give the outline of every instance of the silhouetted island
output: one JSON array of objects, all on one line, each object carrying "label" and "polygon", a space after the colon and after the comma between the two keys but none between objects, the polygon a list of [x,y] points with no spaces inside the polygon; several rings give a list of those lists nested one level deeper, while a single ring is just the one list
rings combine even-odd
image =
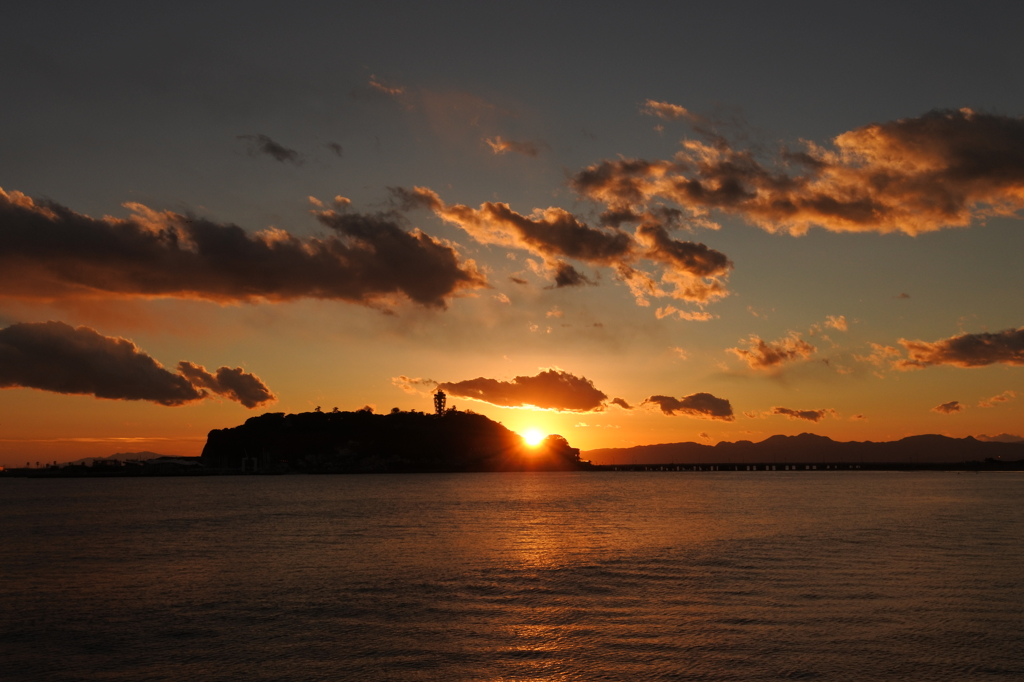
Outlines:
[{"label": "silhouetted island", "polygon": [[550,435],[537,446],[528,446],[520,435],[483,415],[450,409],[434,415],[416,411],[400,412],[397,408],[388,414],[375,414],[368,409],[352,412],[269,413],[248,419],[242,426],[210,431],[201,460],[207,469],[279,473],[289,472],[330,473],[542,471],[569,471],[589,468],[589,464],[580,460],[578,451],[559,435]]}]

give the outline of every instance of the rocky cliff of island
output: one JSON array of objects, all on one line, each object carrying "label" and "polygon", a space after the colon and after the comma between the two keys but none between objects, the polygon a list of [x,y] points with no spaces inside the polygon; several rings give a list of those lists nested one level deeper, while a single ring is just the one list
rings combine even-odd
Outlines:
[{"label": "rocky cliff of island", "polygon": [[269,413],[249,419],[241,426],[210,431],[202,456],[203,465],[214,469],[265,472],[358,473],[523,471],[528,470],[575,470],[587,468],[588,464],[580,461],[578,449],[574,448],[561,436],[550,435],[538,446],[528,446],[520,435],[480,414],[450,410],[442,414],[394,411],[388,414],[375,414],[368,409],[354,412]]}]

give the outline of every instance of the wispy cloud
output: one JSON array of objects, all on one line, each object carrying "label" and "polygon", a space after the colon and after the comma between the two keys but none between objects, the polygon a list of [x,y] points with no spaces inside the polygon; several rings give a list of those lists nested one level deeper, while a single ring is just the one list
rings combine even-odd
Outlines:
[{"label": "wispy cloud", "polygon": [[400,375],[391,379],[392,384],[398,387],[406,393],[415,394],[422,394],[425,392],[432,392],[436,387],[438,382],[430,379],[418,378],[412,378],[405,375]]},{"label": "wispy cloud", "polygon": [[540,144],[530,141],[517,141],[505,139],[500,136],[496,136],[491,138],[485,138],[484,141],[491,149],[495,155],[501,155],[508,152],[512,152],[535,158],[540,154]]},{"label": "wispy cloud", "polygon": [[288,148],[276,142],[266,135],[262,134],[237,135],[238,139],[248,141],[250,154],[261,154],[269,156],[277,161],[284,163],[290,163],[296,166],[302,165],[304,161],[301,155],[296,150]]},{"label": "wispy cloud", "polygon": [[656,319],[662,319],[675,315],[679,320],[696,321],[708,321],[717,317],[706,311],[692,311],[680,310],[670,305],[661,308],[658,308],[655,312]]},{"label": "wispy cloud", "polygon": [[391,85],[387,85],[377,78],[377,76],[371,74],[367,85],[374,90],[381,93],[392,96],[398,96],[405,93],[405,88],[403,87]]},{"label": "wispy cloud", "polygon": [[994,407],[998,404],[1008,402],[1014,399],[1017,395],[1015,391],[1011,390],[1007,390],[1002,393],[987,399],[981,400],[978,404],[979,407],[986,408]]},{"label": "wispy cloud", "polygon": [[674,104],[647,99],[641,109],[642,113],[655,116],[667,120],[691,119],[693,116],[688,110],[681,106]]}]

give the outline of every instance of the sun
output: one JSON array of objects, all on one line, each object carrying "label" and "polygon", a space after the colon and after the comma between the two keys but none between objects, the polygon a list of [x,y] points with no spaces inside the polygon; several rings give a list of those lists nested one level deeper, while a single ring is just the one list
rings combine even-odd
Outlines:
[{"label": "sun", "polygon": [[529,446],[536,446],[545,438],[545,434],[534,428],[532,428],[527,430],[522,434],[525,441]]}]

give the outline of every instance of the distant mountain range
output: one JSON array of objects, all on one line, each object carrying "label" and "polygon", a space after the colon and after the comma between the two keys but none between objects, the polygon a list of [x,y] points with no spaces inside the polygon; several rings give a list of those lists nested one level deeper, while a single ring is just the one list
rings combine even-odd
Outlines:
[{"label": "distant mountain range", "polygon": [[1024,460],[1024,442],[983,441],[970,437],[959,439],[938,435],[920,435],[887,442],[840,442],[808,432],[795,436],[776,435],[756,443],[751,441],[721,442],[713,446],[691,442],[636,446],[627,448],[602,448],[582,452],[581,457],[595,464],[653,464],[802,463],[954,463],[992,459],[1007,461]]},{"label": "distant mountain range", "polygon": [[67,465],[91,465],[94,461],[101,460],[117,460],[121,461],[132,460],[139,460],[143,461],[168,456],[148,451],[142,451],[140,452],[131,452],[117,453],[104,457],[89,457],[62,464],[62,466]]}]

